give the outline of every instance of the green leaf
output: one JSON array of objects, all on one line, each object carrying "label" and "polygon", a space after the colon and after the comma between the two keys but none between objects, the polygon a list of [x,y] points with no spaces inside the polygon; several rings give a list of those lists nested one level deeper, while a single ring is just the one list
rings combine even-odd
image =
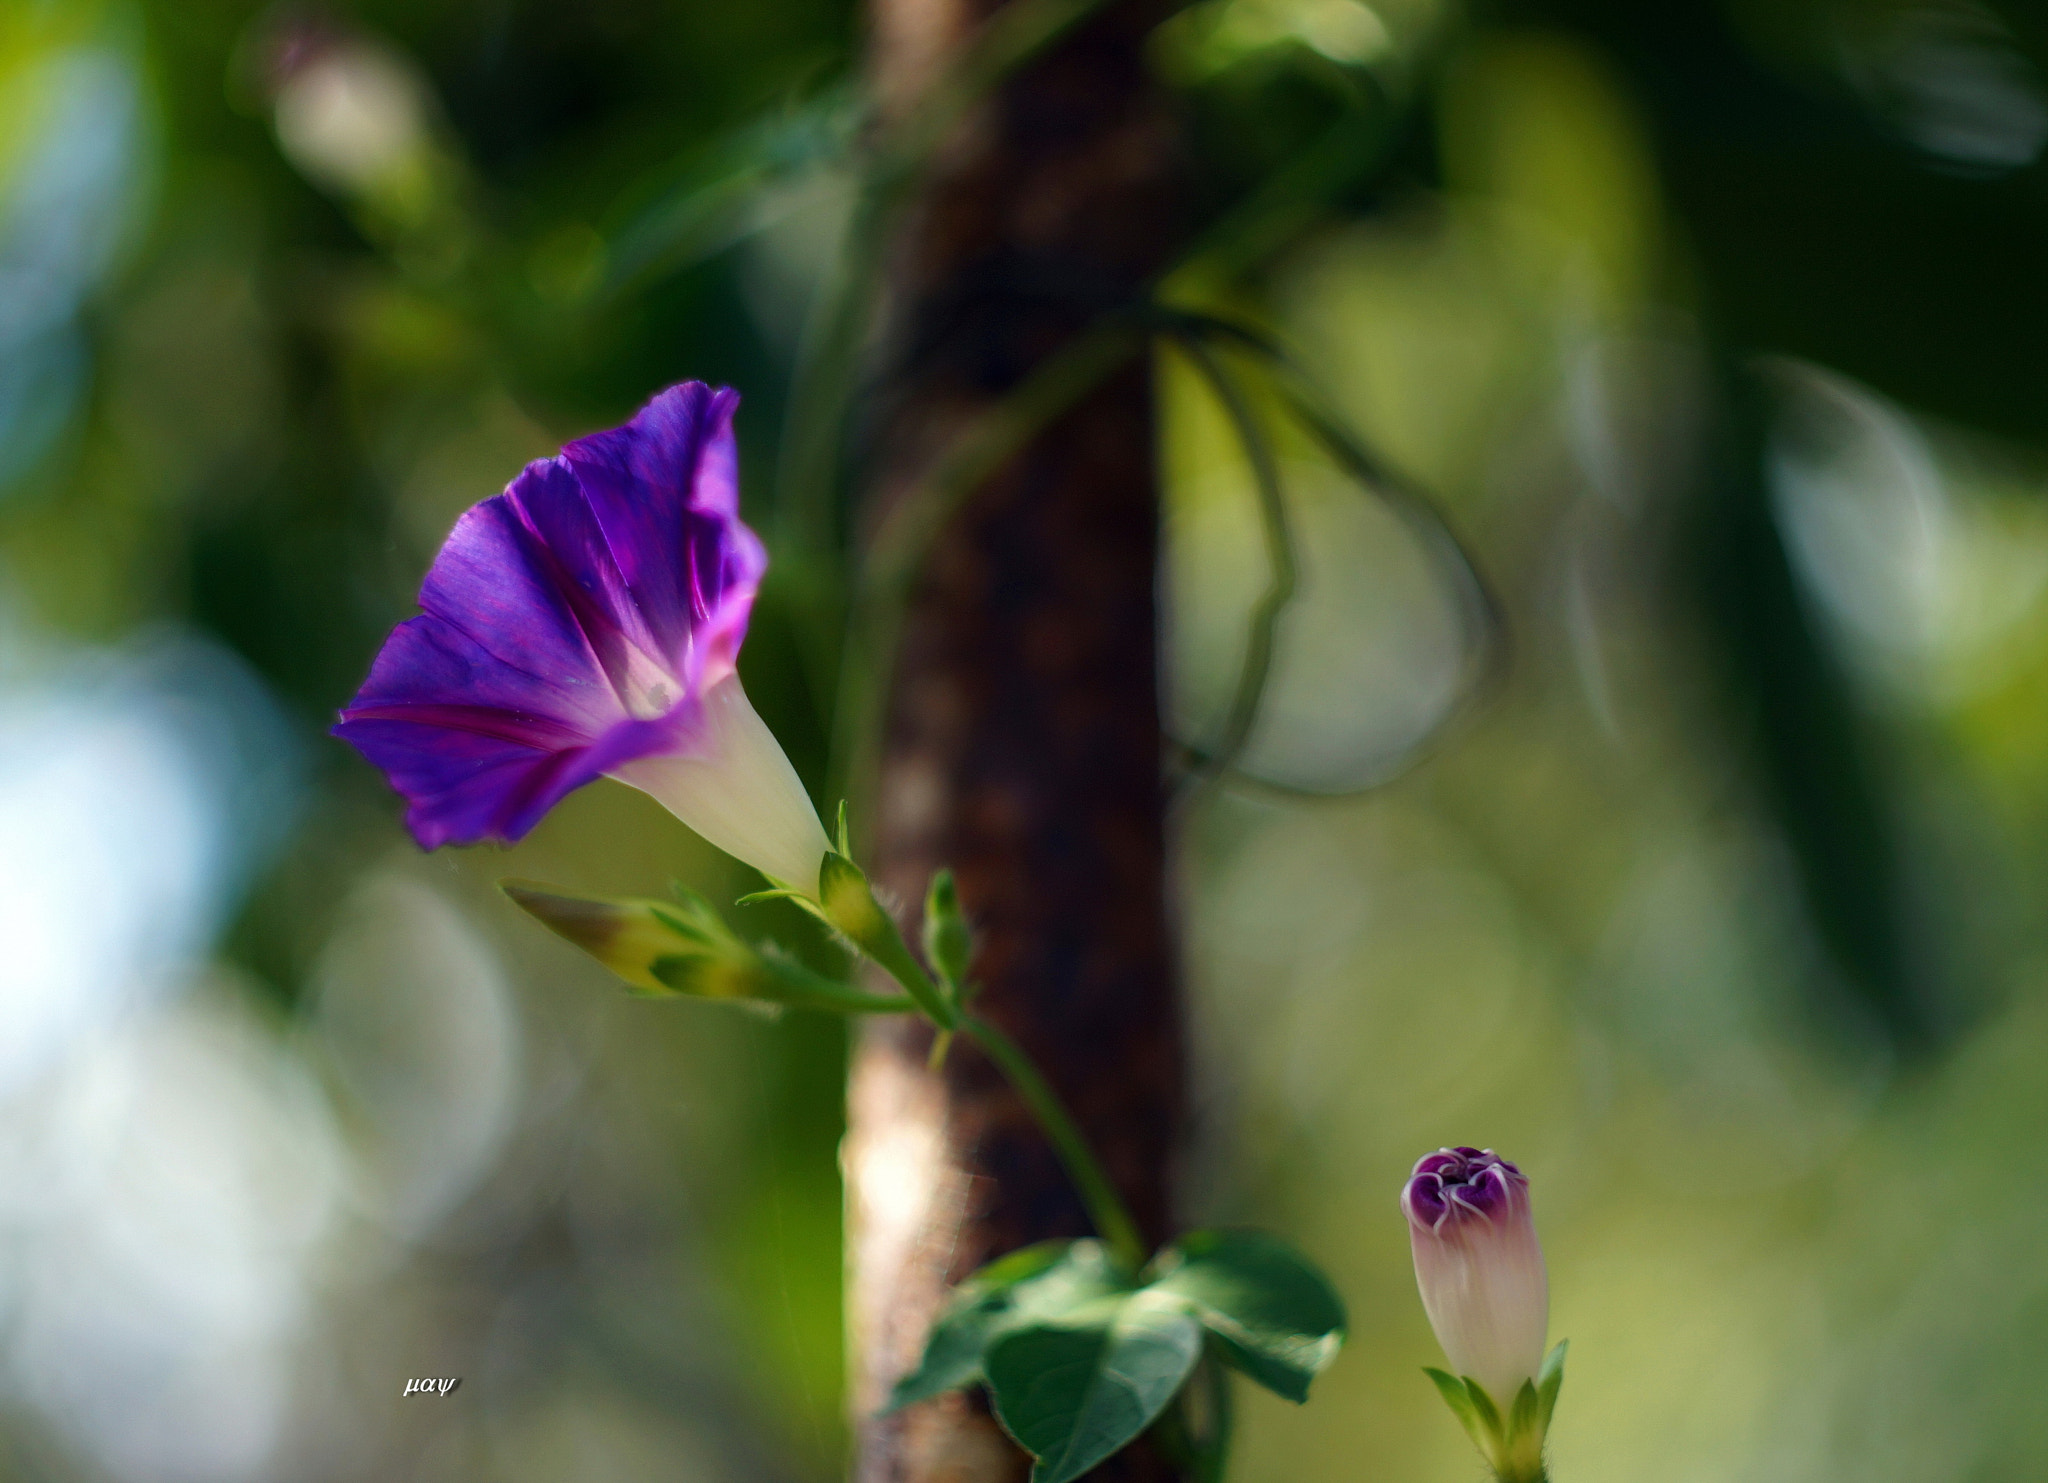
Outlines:
[{"label": "green leaf", "polygon": [[949,870],[941,869],[933,875],[927,892],[923,922],[923,944],[927,961],[956,994],[966,980],[972,953],[971,931],[961,910],[954,878]]},{"label": "green leaf", "polygon": [[1311,1381],[1334,1359],[1345,1337],[1346,1316],[1343,1304],[1326,1278],[1306,1257],[1277,1236],[1254,1230],[1220,1229],[1194,1232],[1179,1238],[1154,1261],[1158,1275],[1148,1289],[1179,1298],[1216,1338],[1220,1352],[1229,1363],[1265,1387],[1299,1404],[1306,1401]]},{"label": "green leaf", "polygon": [[990,1342],[1020,1323],[1054,1319],[1125,1289],[1100,1241],[1084,1240],[1045,1242],[1013,1252],[973,1274],[957,1286],[943,1313],[933,1326],[917,1369],[899,1379],[886,1408],[887,1412],[981,1380],[984,1354]]},{"label": "green leaf", "polygon": [[1037,1323],[1011,1329],[989,1345],[984,1367],[997,1418],[1010,1434],[1037,1459],[1031,1483],[1069,1483],[1137,1437],[1159,1416],[1190,1375],[1202,1351],[1202,1328],[1182,1302],[1166,1294],[1145,1290],[1105,1299],[1056,1323]]}]

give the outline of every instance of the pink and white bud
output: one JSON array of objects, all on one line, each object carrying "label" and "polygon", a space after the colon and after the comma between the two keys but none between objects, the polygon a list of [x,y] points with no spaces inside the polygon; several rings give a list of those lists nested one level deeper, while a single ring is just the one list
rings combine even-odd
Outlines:
[{"label": "pink and white bud", "polygon": [[1454,1372],[1477,1381],[1505,1415],[1525,1381],[1536,1381],[1544,1362],[1548,1317],[1547,1271],[1533,1224],[1526,1176],[1488,1149],[1444,1148],[1418,1161],[1402,1192],[1401,1203],[1409,1225],[1418,1286],[1427,1316]]}]

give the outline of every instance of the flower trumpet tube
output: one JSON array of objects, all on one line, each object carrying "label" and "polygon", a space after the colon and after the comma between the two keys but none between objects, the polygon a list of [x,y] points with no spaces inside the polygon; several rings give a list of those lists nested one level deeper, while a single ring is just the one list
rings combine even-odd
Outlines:
[{"label": "flower trumpet tube", "polygon": [[761,541],[739,520],[733,392],[690,381],[656,395],[626,426],[570,442],[557,457],[532,462],[505,491],[464,513],[433,563],[418,596],[422,612],[393,631],[335,730],[382,770],[407,803],[407,824],[422,847],[522,838],[565,794],[605,774],[647,791],[709,842],[801,893],[814,896],[828,840],[798,777],[743,691],[735,666],[767,558]]},{"label": "flower trumpet tube", "polygon": [[1548,1314],[1547,1272],[1531,1213],[1528,1180],[1516,1166],[1487,1149],[1444,1148],[1419,1160],[1402,1191],[1401,1204],[1408,1223],[1417,1281],[1427,1317],[1456,1375],[1429,1372],[1504,1483],[1542,1478],[1541,1447],[1562,1378],[1563,1345],[1545,1361]]}]

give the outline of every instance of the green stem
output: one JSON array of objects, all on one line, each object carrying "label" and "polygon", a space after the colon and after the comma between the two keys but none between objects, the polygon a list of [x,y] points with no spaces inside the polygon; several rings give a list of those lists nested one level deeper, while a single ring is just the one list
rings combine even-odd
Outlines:
[{"label": "green stem", "polygon": [[903,994],[874,994],[848,988],[808,974],[800,978],[778,971],[778,976],[787,987],[785,995],[778,1001],[796,1007],[845,1014],[881,1014],[915,1012],[920,1007],[915,1000]]},{"label": "green stem", "polygon": [[1226,1475],[1233,1422],[1228,1372],[1212,1350],[1202,1357],[1192,1378],[1155,1422],[1152,1431],[1155,1442],[1167,1455],[1169,1461],[1193,1483],[1222,1483]]},{"label": "green stem", "polygon": [[1204,1444],[1204,1467],[1202,1483],[1223,1483],[1234,1432],[1234,1409],[1230,1375],[1224,1364],[1213,1351],[1204,1357],[1202,1372],[1206,1378],[1209,1403],[1209,1431]]},{"label": "green stem", "polygon": [[1164,1454],[1173,1471],[1197,1483],[1215,1483],[1201,1448],[1195,1440],[1187,1409],[1188,1388],[1184,1387],[1180,1393],[1152,1424],[1150,1434],[1153,1443]]},{"label": "green stem", "polygon": [[[1135,1275],[1147,1256],[1138,1228],[1071,1115],[1027,1054],[994,1025],[964,1011],[911,954],[893,918],[876,900],[863,874],[838,853],[828,853],[821,874],[825,917],[862,953],[893,977],[908,992],[905,1000],[885,999],[889,1009],[914,1006],[943,1034],[959,1034],[975,1040],[1000,1068],[1035,1116],[1081,1196],[1097,1232],[1107,1241],[1116,1260]],[[807,971],[782,963],[785,974],[808,976]],[[885,996],[858,995],[880,1009]]]},{"label": "green stem", "polygon": [[879,943],[861,942],[862,949],[904,987],[917,1008],[943,1033],[957,1028],[959,1016],[943,988],[924,972],[894,929],[893,919],[889,919],[890,937]]},{"label": "green stem", "polygon": [[1053,1146],[1088,1211],[1092,1224],[1109,1246],[1115,1259],[1133,1273],[1141,1268],[1147,1255],[1138,1227],[1087,1142],[1060,1099],[1024,1050],[990,1022],[972,1014],[960,1017],[959,1032],[975,1041],[999,1067],[1031,1110]]}]

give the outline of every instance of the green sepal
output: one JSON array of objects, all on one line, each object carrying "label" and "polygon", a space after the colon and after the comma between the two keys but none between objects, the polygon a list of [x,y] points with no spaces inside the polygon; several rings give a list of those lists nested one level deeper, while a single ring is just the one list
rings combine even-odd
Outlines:
[{"label": "green sepal", "polygon": [[911,954],[893,917],[877,901],[865,875],[848,857],[836,851],[828,851],[821,862],[819,899],[825,919],[852,945],[891,974],[941,1029],[956,1028],[959,1015]]},{"label": "green sepal", "polygon": [[1537,1389],[1532,1381],[1525,1380],[1516,1394],[1509,1413],[1503,1445],[1504,1466],[1497,1469],[1501,1477],[1515,1483],[1532,1483],[1541,1477],[1541,1460],[1544,1432],[1539,1419],[1540,1405]]},{"label": "green sepal", "polygon": [[898,943],[902,940],[893,920],[875,899],[866,876],[850,858],[835,851],[828,851],[821,861],[819,899],[824,916],[847,938],[872,957],[878,955],[867,946],[872,943],[882,952],[889,951],[887,940],[893,936]]},{"label": "green sepal", "polygon": [[793,887],[776,886],[766,889],[743,894],[735,898],[735,904],[743,906],[776,900],[792,900],[801,903],[807,903],[815,910],[815,903],[806,895]]},{"label": "green sepal", "polygon": [[959,1284],[930,1332],[918,1367],[896,1382],[884,1414],[983,1379],[983,1355],[994,1340],[1020,1323],[1057,1318],[1125,1289],[1102,1243],[1094,1240],[1049,1241],[1015,1251],[979,1270]]},{"label": "green sepal", "polygon": [[1485,1431],[1464,1380],[1435,1367],[1424,1367],[1424,1373],[1432,1380],[1447,1405],[1458,1418],[1473,1441],[1483,1452],[1490,1452],[1492,1440]]},{"label": "green sepal", "polygon": [[853,853],[850,842],[849,818],[847,801],[843,799],[838,804],[835,823],[835,852],[844,857],[851,860]]},{"label": "green sepal", "polygon": [[1498,1407],[1484,1387],[1470,1377],[1464,1377],[1464,1381],[1472,1407],[1482,1429],[1497,1444],[1504,1440],[1504,1422]]},{"label": "green sepal", "polygon": [[924,906],[922,937],[926,960],[945,985],[955,1003],[961,1003],[972,955],[972,934],[960,906],[955,880],[950,870],[940,868],[931,878]]},{"label": "green sepal", "polygon": [[1167,1247],[1151,1263],[1149,1290],[1179,1299],[1215,1339],[1221,1359],[1262,1386],[1298,1404],[1306,1402],[1311,1382],[1333,1361],[1345,1340],[1347,1320],[1342,1301],[1321,1271],[1290,1244],[1266,1232],[1242,1229],[1215,1229],[1188,1233]]},{"label": "green sepal", "polygon": [[1551,1349],[1537,1378],[1537,1388],[1540,1402],[1539,1423],[1542,1431],[1546,1435],[1554,1413],[1562,1383],[1568,1340],[1561,1340]]},{"label": "green sepal", "polygon": [[772,883],[770,888],[741,895],[734,900],[737,906],[747,906],[778,900],[788,901],[825,925],[828,929],[836,932],[836,928],[817,900],[809,893],[769,877]]},{"label": "green sepal", "polygon": [[1562,1376],[1565,1345],[1562,1340],[1550,1353],[1536,1379],[1523,1381],[1505,1415],[1483,1386],[1471,1377],[1456,1377],[1432,1367],[1424,1370],[1463,1425],[1500,1483],[1540,1483],[1544,1476],[1542,1455]]},{"label": "green sepal", "polygon": [[1532,1429],[1538,1418],[1539,1404],[1537,1392],[1533,1382],[1525,1380],[1517,1393],[1508,1418],[1507,1432],[1510,1437],[1522,1435]]}]

